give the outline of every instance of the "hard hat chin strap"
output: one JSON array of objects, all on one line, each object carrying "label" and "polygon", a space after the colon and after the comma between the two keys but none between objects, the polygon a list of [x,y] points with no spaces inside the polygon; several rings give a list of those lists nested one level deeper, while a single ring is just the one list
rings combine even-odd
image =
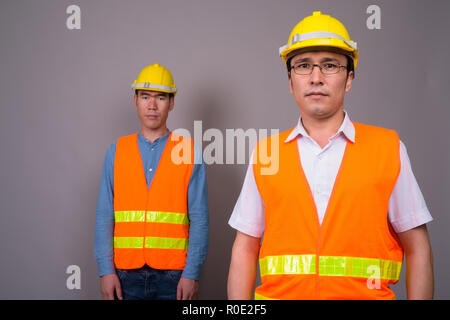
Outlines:
[{"label": "hard hat chin strap", "polygon": [[285,45],[281,47],[280,46],[279,53],[280,55],[285,50],[293,44],[296,43],[303,41],[314,39],[321,39],[334,38],[342,40],[356,51],[357,49],[357,43],[348,40],[335,33],[326,31],[314,31],[316,32],[312,32],[301,34],[296,34],[292,37],[292,41]]}]

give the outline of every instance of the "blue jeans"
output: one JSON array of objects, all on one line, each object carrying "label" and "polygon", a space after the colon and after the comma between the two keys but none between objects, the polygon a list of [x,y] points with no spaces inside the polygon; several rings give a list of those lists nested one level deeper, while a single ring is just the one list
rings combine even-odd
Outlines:
[{"label": "blue jeans", "polygon": [[177,286],[182,274],[182,270],[158,270],[145,265],[144,267],[137,269],[117,269],[117,273],[120,280],[122,293],[124,300],[176,300]]}]

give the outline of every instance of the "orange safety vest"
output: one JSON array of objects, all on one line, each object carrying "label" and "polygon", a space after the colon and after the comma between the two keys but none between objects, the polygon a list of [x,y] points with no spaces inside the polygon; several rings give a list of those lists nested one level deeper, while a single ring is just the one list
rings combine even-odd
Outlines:
[{"label": "orange safety vest", "polygon": [[[149,189],[147,185],[145,175],[137,140],[138,133],[119,138],[117,142],[114,166],[114,206],[115,218],[114,241],[114,262],[117,269],[133,269],[141,267],[145,264],[156,269],[175,269],[179,270],[184,269],[188,245],[189,223],[187,211],[187,195],[188,185],[193,169],[193,141],[171,133],[163,152]],[[183,144],[181,150],[190,152],[190,163],[175,164],[171,157],[180,147],[179,143]]]},{"label": "orange safety vest", "polygon": [[[389,284],[398,282],[403,258],[403,251],[388,221],[388,202],[400,170],[399,139],[395,131],[355,123],[355,142],[347,142],[346,148],[322,224],[320,224],[313,196],[302,168],[296,139],[284,143],[291,130],[279,134],[279,169],[275,174],[267,175],[261,174],[261,169],[268,165],[261,162],[257,151],[254,172],[256,183],[265,205],[265,231],[259,257],[260,271],[262,283],[255,291],[255,299],[395,299]],[[270,150],[271,142],[269,136],[266,147]],[[266,141],[262,139],[258,144],[258,151],[261,143]]]}]

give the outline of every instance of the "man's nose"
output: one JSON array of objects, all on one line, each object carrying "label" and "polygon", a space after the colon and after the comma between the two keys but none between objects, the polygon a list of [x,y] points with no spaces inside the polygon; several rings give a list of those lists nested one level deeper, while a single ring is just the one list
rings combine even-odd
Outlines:
[{"label": "man's nose", "polygon": [[152,109],[156,109],[156,98],[154,97],[150,97],[147,104],[147,108]]},{"label": "man's nose", "polygon": [[310,80],[311,84],[322,84],[323,82],[323,76],[324,76],[320,69],[320,66],[316,64],[312,66],[312,71],[310,75]]}]

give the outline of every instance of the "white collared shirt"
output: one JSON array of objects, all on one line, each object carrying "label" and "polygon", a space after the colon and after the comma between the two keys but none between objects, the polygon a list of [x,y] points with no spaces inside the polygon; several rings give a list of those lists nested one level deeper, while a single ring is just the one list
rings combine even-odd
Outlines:
[{"label": "white collared shirt", "polygon": [[[349,117],[345,111],[345,118],[337,133],[330,138],[328,143],[323,149],[309,136],[304,128],[300,118],[297,125],[285,141],[287,142],[296,138],[302,166],[315,201],[320,223],[322,222],[340,165],[343,157],[347,140],[355,142],[355,128]],[[433,220],[428,210],[422,194],[412,171],[406,148],[400,140],[400,153],[401,169],[394,188],[389,200],[389,206],[388,219],[397,233],[409,230]],[[230,226],[246,234],[256,237],[262,237],[264,230],[264,203],[257,188],[253,172],[253,166],[250,162],[242,189],[229,221]]]}]

